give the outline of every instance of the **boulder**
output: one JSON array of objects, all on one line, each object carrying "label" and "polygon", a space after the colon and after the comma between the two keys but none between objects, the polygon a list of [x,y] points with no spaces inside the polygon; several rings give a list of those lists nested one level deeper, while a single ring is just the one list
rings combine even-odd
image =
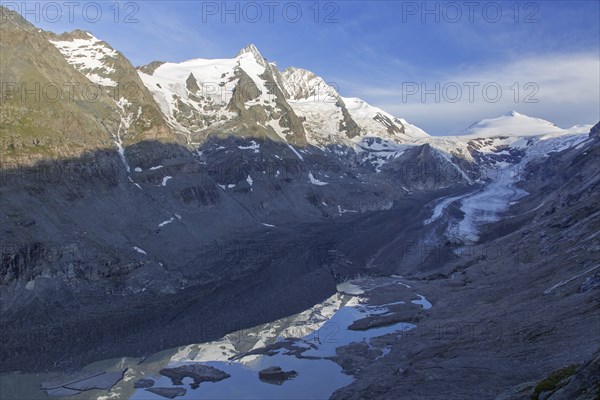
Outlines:
[{"label": "boulder", "polygon": [[361,331],[388,326],[403,322],[406,323],[411,323],[419,321],[419,314],[414,312],[411,308],[407,308],[405,309],[384,315],[372,315],[355,321],[348,326],[348,330]]},{"label": "boulder", "polygon": [[210,381],[211,382],[217,382],[229,378],[230,375],[216,368],[201,364],[189,364],[174,368],[165,368],[160,370],[160,374],[171,379],[173,385],[183,385],[182,379],[186,377],[192,378],[194,382],[191,386],[192,389],[196,389],[202,382]]},{"label": "boulder", "polygon": [[267,383],[280,385],[287,380],[292,379],[297,376],[297,372],[292,370],[293,371],[284,371],[278,366],[274,366],[263,369],[259,373],[259,379],[264,382]]}]

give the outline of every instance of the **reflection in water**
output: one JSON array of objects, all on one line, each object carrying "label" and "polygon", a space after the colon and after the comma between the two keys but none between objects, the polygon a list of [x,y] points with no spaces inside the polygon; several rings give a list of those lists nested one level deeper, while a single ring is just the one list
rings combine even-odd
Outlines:
[{"label": "reflection in water", "polygon": [[[361,331],[346,329],[354,322],[367,316],[385,315],[391,311],[387,307],[401,307],[407,302],[394,298],[387,304],[370,304],[369,291],[378,290],[386,286],[413,293],[410,298],[420,297],[412,302],[426,309],[432,306],[424,297],[415,293],[396,278],[366,278],[341,284],[338,293],[302,313],[249,329],[229,334],[217,341],[185,346],[160,352],[145,359],[125,358],[101,361],[88,366],[84,369],[111,371],[127,368],[124,379],[115,385],[110,392],[95,390],[82,393],[70,398],[107,400],[128,399],[164,399],[158,395],[142,389],[133,389],[133,383],[142,378],[154,379],[154,387],[177,387],[186,389],[186,395],[177,398],[196,399],[286,399],[297,398],[300,393],[302,398],[328,398],[334,391],[351,383],[353,378],[343,373],[341,367],[329,358],[336,356],[336,349],[354,342],[367,342],[369,346],[382,352],[381,358],[390,352],[389,346],[384,345],[380,348],[370,339],[390,334],[399,334],[416,326],[402,322]],[[191,389],[191,378],[183,378],[183,386],[173,386],[170,379],[160,374],[160,369],[201,362],[230,374],[230,378],[217,382],[202,382],[197,389]],[[12,374],[3,378],[3,388],[5,382],[12,384],[11,391],[19,393],[16,397],[29,399],[46,397],[39,389],[39,382],[48,380],[48,376],[21,375]],[[258,376],[260,370],[273,366],[281,367],[284,371],[297,371],[297,376],[279,385],[261,381]],[[37,388],[36,397],[32,396],[31,386]]]}]

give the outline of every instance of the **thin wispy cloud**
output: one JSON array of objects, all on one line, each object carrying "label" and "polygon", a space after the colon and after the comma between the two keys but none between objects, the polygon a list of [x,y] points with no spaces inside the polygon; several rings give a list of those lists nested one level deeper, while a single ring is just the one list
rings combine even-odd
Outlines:
[{"label": "thin wispy cloud", "polygon": [[[400,115],[436,134],[444,134],[467,125],[471,122],[511,110],[515,110],[546,119],[565,127],[580,123],[594,124],[600,117],[600,61],[593,52],[573,54],[554,54],[531,57],[516,61],[487,66],[481,70],[473,66],[467,70],[449,73],[416,82],[398,81],[393,85],[380,88],[369,86],[355,89],[375,104],[395,114]],[[463,91],[458,97],[457,86]]]},{"label": "thin wispy cloud", "polygon": [[[162,61],[182,61],[189,57],[193,53],[197,54],[197,58],[213,53],[218,45],[217,41],[211,39],[213,34],[200,24],[196,26],[191,26],[183,14],[182,16],[175,7],[169,7],[168,4],[159,4],[158,6],[152,7],[147,6],[142,10],[139,23],[135,28],[141,35],[145,35],[154,48],[155,54],[162,54]],[[187,48],[187,50],[183,55],[182,48]],[[144,53],[148,53],[148,49],[144,49]]]}]

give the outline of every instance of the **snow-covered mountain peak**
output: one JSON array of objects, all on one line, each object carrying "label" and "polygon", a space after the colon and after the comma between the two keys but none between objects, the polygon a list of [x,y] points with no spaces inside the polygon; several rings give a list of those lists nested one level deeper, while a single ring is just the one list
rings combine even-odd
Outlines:
[{"label": "snow-covered mountain peak", "polygon": [[484,119],[474,123],[466,129],[453,133],[456,135],[467,135],[473,137],[519,136],[534,136],[555,133],[561,133],[565,131],[554,124],[550,122],[540,118],[531,117],[514,111],[511,111],[494,118]]},{"label": "snow-covered mountain peak", "polygon": [[[543,119],[531,117],[514,111],[510,111],[497,117],[481,120],[452,136],[430,137],[419,143],[428,144],[449,161],[459,166],[464,162],[477,168],[490,169],[502,169],[511,168],[518,164],[523,166],[532,160],[547,157],[550,153],[561,151],[576,145],[587,138],[585,131],[589,131],[589,126],[575,126],[569,129],[563,129],[550,122]],[[468,171],[473,177],[472,171]]]},{"label": "snow-covered mountain peak", "polygon": [[169,125],[187,137],[188,143],[198,143],[211,134],[224,131],[243,133],[247,136],[249,131],[256,137],[267,137],[300,145],[309,144],[323,148],[334,144],[359,149],[372,148],[363,142],[378,139],[389,141],[391,145],[413,142],[429,137],[424,131],[357,98],[342,98],[338,93],[335,83],[327,81],[307,69],[291,67],[280,73],[275,63],[266,60],[254,44],[249,44],[232,59],[215,60],[197,59],[179,63],[157,63],[138,69],[139,75],[158,103]]},{"label": "snow-covered mountain peak", "polygon": [[235,58],[238,59],[245,57],[252,56],[257,63],[264,67],[267,63],[266,60],[255,45],[251,43],[239,51]]},{"label": "snow-covered mountain peak", "polygon": [[262,57],[259,50],[258,49],[253,43],[249,43],[249,44],[240,50],[236,56],[237,57],[243,54],[247,53],[251,53],[258,56]]}]

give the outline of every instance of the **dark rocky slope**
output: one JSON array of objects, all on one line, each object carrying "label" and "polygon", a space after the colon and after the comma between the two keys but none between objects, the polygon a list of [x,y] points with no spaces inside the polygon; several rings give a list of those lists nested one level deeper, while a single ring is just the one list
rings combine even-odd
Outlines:
[{"label": "dark rocky slope", "polygon": [[[372,253],[391,238],[408,235],[418,241],[418,218],[423,218],[422,201],[437,197],[437,192],[408,195],[400,186],[415,184],[413,180],[395,185],[357,178],[357,170],[331,159],[318,149],[304,149],[302,162],[287,146],[270,141],[260,142],[261,153],[239,148],[249,145],[249,141],[234,137],[224,140],[208,140],[197,156],[183,148],[162,150],[163,143],[144,143],[160,152],[188,155],[162,161],[162,167],[128,174],[116,152],[108,150],[89,153],[80,158],[3,171],[1,192],[2,220],[1,319],[3,326],[3,369],[43,370],[83,364],[96,359],[125,354],[145,354],[166,347],[218,338],[229,331],[265,322],[303,310],[334,292],[336,281],[362,272],[362,255]],[[308,174],[327,180],[328,185],[314,185]],[[233,325],[219,323],[226,314]],[[403,220],[401,225],[389,225],[389,220]],[[360,246],[351,245],[359,238]]]},{"label": "dark rocky slope", "polygon": [[[423,292],[435,306],[419,319],[417,330],[392,343],[391,353],[385,358],[364,360],[353,384],[336,392],[334,399],[376,398],[381,399],[442,399],[451,398],[474,399],[488,398],[513,399],[546,398],[555,399],[595,399],[599,394],[597,370],[600,344],[596,333],[600,330],[599,294],[600,286],[600,199],[598,167],[600,160],[600,143],[597,137],[598,124],[587,142],[528,167],[527,178],[522,184],[530,194],[511,208],[504,220],[488,227],[488,238],[469,248],[454,262],[439,258],[439,268],[410,282],[413,287]],[[552,373],[572,365],[576,366],[557,378]],[[402,274],[407,270],[401,266],[394,272]],[[549,385],[548,376],[557,383]],[[346,356],[342,348],[339,355]]]}]

